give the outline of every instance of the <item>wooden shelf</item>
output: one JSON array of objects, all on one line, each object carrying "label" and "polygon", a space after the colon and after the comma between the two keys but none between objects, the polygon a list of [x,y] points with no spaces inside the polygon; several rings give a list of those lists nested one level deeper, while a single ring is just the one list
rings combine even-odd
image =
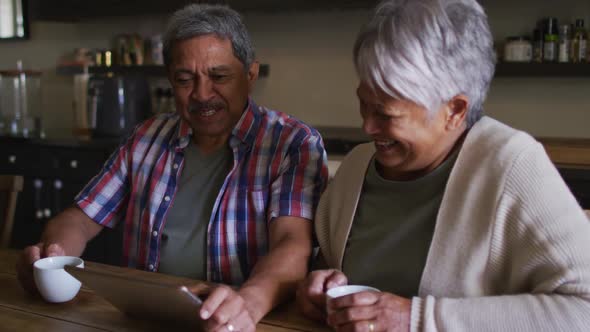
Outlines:
[{"label": "wooden shelf", "polygon": [[585,77],[590,78],[590,63],[513,63],[499,62],[496,67],[495,77],[532,77],[536,78],[551,77],[562,77],[581,78]]},{"label": "wooden shelf", "polygon": [[[88,74],[103,74],[112,73],[118,75],[138,75],[156,77],[163,77],[167,76],[166,69],[163,65],[142,65],[122,66],[117,65],[109,67],[101,66],[88,66]],[[84,71],[84,66],[76,65],[70,66],[57,66],[57,75],[69,75],[82,74]],[[260,64],[259,77],[268,77],[270,68],[268,64]]]}]

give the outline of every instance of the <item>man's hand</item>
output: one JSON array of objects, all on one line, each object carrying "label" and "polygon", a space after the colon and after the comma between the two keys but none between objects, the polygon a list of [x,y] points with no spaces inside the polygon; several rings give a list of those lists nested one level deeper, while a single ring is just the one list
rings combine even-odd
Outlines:
[{"label": "man's hand", "polygon": [[297,291],[297,304],[300,310],[308,317],[319,321],[325,321],[326,317],[326,299],[325,292],[329,289],[347,284],[347,278],[342,272],[334,269],[329,269],[327,270],[320,270],[314,271],[304,280],[299,285]]},{"label": "man's hand", "polygon": [[59,244],[50,244],[46,246],[43,242],[25,248],[21,254],[17,262],[16,267],[18,278],[23,288],[28,292],[32,294],[37,294],[37,289],[34,281],[33,270],[33,263],[41,258],[66,255],[64,250]]},{"label": "man's hand", "polygon": [[69,207],[48,222],[42,235],[40,242],[35,245],[25,248],[17,262],[16,267],[19,281],[25,290],[32,293],[36,293],[37,291],[34,281],[33,272],[33,263],[42,258],[54,256],[81,256],[87,243],[103,229],[103,226],[96,223],[86,215],[83,211],[76,207]]},{"label": "man's hand", "polygon": [[380,331],[397,332],[405,332],[409,331],[411,306],[411,300],[397,296],[393,294],[384,292],[362,292],[336,298],[330,301],[330,309],[335,310],[328,317],[328,323],[335,331],[366,332],[376,332]]},{"label": "man's hand", "polygon": [[204,320],[203,326],[205,331],[233,331],[248,332],[256,330],[256,325],[248,309],[247,303],[241,295],[230,287],[224,285],[220,285],[211,292],[203,303],[199,313],[200,317]]}]

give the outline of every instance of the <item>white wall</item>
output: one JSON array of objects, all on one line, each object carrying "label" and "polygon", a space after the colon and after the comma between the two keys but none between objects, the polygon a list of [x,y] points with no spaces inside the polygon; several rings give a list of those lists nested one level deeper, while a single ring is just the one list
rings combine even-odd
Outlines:
[{"label": "white wall", "polygon": [[[260,61],[271,65],[270,76],[259,81],[254,96],[259,103],[292,114],[313,125],[358,127],[360,122],[354,92],[357,82],[351,59],[351,50],[356,34],[370,11],[357,11],[297,12],[268,14],[246,13],[245,19],[255,43]],[[44,120],[49,136],[67,136],[71,131],[73,119],[71,107],[71,78],[55,76],[55,65],[60,56],[78,47],[109,47],[112,37],[119,33],[137,32],[143,35],[150,35],[161,30],[165,23],[165,17],[113,19],[74,24],[36,22],[32,25],[31,40],[24,42],[0,42],[0,68],[13,67],[17,59],[22,59],[27,67],[44,70]],[[488,114],[537,136],[590,137],[590,79],[555,79],[503,78],[493,82],[486,107]],[[569,20],[581,15],[590,24],[590,1],[582,0],[556,1],[542,0],[484,0],[494,33],[499,41],[510,35],[527,33],[540,17],[552,15]]]}]

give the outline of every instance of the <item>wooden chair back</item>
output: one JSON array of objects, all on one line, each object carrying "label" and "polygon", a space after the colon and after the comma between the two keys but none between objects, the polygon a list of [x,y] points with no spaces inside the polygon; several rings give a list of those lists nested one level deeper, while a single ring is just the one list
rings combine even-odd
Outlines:
[{"label": "wooden chair back", "polygon": [[11,238],[18,194],[23,190],[23,183],[24,181],[22,176],[14,175],[0,175],[0,248],[9,248]]}]

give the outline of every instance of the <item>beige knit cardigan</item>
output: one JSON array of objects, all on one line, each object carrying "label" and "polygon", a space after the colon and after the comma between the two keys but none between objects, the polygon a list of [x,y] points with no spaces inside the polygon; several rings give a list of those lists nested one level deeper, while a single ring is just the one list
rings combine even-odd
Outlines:
[{"label": "beige knit cardigan", "polygon": [[[418,296],[412,299],[411,318],[411,331],[590,331],[590,223],[547,156],[542,146],[531,137],[485,116],[469,131],[449,179],[437,217],[433,238],[420,284]],[[367,168],[374,153],[373,144],[365,144],[357,147],[345,158],[321,199],[316,216],[315,227],[322,254],[330,267],[341,269],[345,248]],[[393,252],[374,264],[395,264],[398,253]],[[387,222],[387,216],[383,216],[383,222]]]}]

